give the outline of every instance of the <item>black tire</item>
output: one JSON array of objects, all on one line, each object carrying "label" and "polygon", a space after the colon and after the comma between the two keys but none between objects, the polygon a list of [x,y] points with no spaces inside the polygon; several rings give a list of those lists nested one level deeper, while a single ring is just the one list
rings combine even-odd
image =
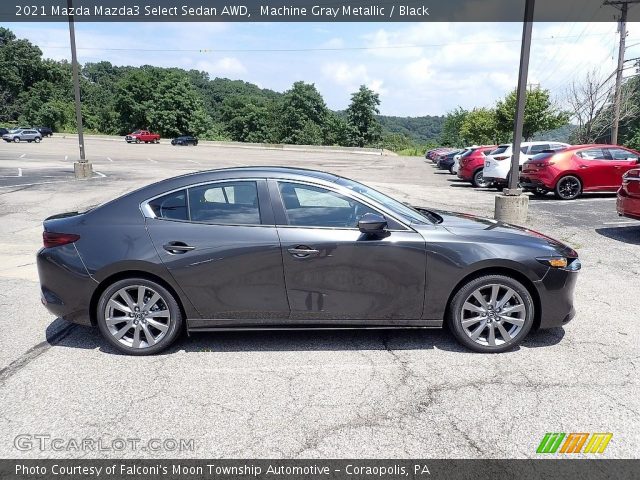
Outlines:
[{"label": "black tire", "polygon": [[140,139],[138,138],[136,138],[135,141],[136,144],[140,144]]},{"label": "black tire", "polygon": [[534,197],[541,198],[546,196],[548,192],[547,190],[539,188],[536,188],[531,191]]},{"label": "black tire", "polygon": [[452,165],[448,170],[451,175],[453,175],[454,174],[453,167]]},{"label": "black tire", "polygon": [[34,139],[35,143],[40,143],[41,139],[42,138],[37,137]]},{"label": "black tire", "polygon": [[[181,310],[177,300],[171,292],[161,285],[153,281],[142,278],[131,278],[121,280],[116,282],[105,289],[101,296],[97,306],[96,317],[98,326],[101,333],[108,343],[121,352],[130,355],[140,356],[156,354],[169,347],[176,339],[182,330],[183,318]],[[168,329],[164,335],[154,345],[136,348],[121,343],[110,331],[105,318],[107,306],[109,299],[121,289],[138,285],[147,287],[153,290],[159,294],[164,305],[170,313]]]},{"label": "black tire", "polygon": [[[500,353],[516,347],[527,335],[534,323],[534,304],[530,293],[522,284],[510,276],[502,275],[487,275],[474,278],[465,283],[455,294],[450,304],[447,321],[451,331],[459,343],[473,351],[481,353]],[[507,306],[521,307],[523,318],[517,320],[522,320],[522,325],[518,326],[505,321],[492,308],[490,316],[486,316],[486,320],[480,319],[477,323],[473,323],[474,317],[463,317],[464,313],[463,306],[478,289],[491,289],[495,284],[500,286],[499,292],[503,292],[506,297],[509,288],[517,295],[512,295],[513,305],[510,298]],[[462,325],[463,319],[467,322],[470,329],[482,329],[478,341],[473,340]],[[494,342],[496,346],[489,346],[489,332],[492,328],[495,333]],[[510,329],[506,334],[515,333],[507,341],[498,328],[506,330]],[[487,338],[483,339],[485,328]],[[497,303],[502,299],[499,294]],[[486,300],[491,298],[482,296]],[[484,320],[485,326],[481,325]],[[486,345],[481,343],[487,341]]]},{"label": "black tire", "polygon": [[479,168],[473,173],[471,181],[472,185],[476,188],[488,188],[490,185],[490,183],[484,181],[483,176],[483,168]]},{"label": "black tire", "polygon": [[16,143],[20,143],[21,140],[19,136],[18,138],[17,136],[13,138],[13,142]]},{"label": "black tire", "polygon": [[554,189],[554,193],[556,197],[561,200],[571,200],[577,198],[582,192],[582,184],[579,178],[570,174],[559,179]]}]

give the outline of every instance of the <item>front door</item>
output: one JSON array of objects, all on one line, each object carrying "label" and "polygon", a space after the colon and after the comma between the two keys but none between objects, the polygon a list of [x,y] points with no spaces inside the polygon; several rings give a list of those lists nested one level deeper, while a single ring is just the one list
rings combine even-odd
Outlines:
[{"label": "front door", "polygon": [[264,180],[239,180],[211,183],[174,192],[148,202],[148,210],[153,212],[153,217],[146,220],[150,236],[166,267],[204,319],[271,319],[275,321],[288,318],[289,312],[284,283],[280,245]]},{"label": "front door", "polygon": [[370,207],[338,192],[314,185],[287,181],[271,181],[270,191],[276,215],[281,243],[287,293],[293,321],[346,324],[407,324],[418,323],[423,311],[425,287],[426,257],[425,241],[419,233],[389,219],[390,230],[386,236],[378,238],[362,234],[357,227],[358,219],[367,212],[379,213]]}]

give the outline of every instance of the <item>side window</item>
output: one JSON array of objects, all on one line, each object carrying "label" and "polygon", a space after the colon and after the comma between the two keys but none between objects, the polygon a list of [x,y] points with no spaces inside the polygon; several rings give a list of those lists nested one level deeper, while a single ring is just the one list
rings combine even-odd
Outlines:
[{"label": "side window", "polygon": [[157,218],[160,218],[174,220],[188,220],[186,190],[179,190],[181,191],[171,193],[155,199],[149,202],[149,206]]},{"label": "side window", "polygon": [[632,152],[623,149],[617,148],[608,149],[613,161],[638,161],[638,156]]},{"label": "side window", "polygon": [[239,181],[237,182],[217,183],[188,188],[190,219],[196,222],[200,222],[220,224],[247,225],[257,225],[261,223],[259,208],[258,195],[256,181]]},{"label": "side window", "polygon": [[529,148],[530,147],[524,146],[520,148],[521,153],[523,154],[527,154],[527,152]]},{"label": "side window", "polygon": [[308,185],[284,182],[278,182],[279,188],[289,225],[296,226],[346,228],[356,228],[359,220],[365,213],[379,213],[351,198],[323,188]]},{"label": "side window", "polygon": [[540,153],[545,150],[549,150],[550,146],[549,144],[538,144],[540,145],[535,145],[531,146],[530,153],[532,155],[534,155]]},{"label": "side window", "polygon": [[603,149],[599,148],[593,148],[577,152],[578,156],[586,160],[605,160],[606,156]]}]

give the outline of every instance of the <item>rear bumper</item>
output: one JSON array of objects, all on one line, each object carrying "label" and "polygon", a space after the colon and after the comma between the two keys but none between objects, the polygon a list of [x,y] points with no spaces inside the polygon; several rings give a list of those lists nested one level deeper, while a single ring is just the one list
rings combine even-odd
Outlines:
[{"label": "rear bumper", "polygon": [[41,288],[41,301],[48,311],[60,318],[75,323],[91,325],[89,309],[91,296],[98,285],[96,281],[92,279],[85,267],[74,245],[70,244],[59,247],[41,249],[37,254],[37,265]]},{"label": "rear bumper", "polygon": [[573,271],[551,268],[537,285],[540,298],[540,329],[559,327],[566,324],[574,318],[576,312],[574,305],[574,293],[579,271]]}]

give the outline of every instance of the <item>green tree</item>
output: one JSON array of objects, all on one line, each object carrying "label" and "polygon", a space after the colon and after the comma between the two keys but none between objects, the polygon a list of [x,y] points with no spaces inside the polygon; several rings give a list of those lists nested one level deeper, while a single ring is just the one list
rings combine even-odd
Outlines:
[{"label": "green tree", "polygon": [[326,145],[343,146],[349,146],[351,143],[351,139],[350,128],[345,119],[341,116],[333,112],[328,112],[327,118],[325,122],[324,142]]},{"label": "green tree", "polygon": [[243,95],[235,95],[225,98],[220,109],[220,117],[229,136],[235,141],[255,143],[260,143],[269,141],[271,137],[271,118],[273,115],[271,102],[261,97],[255,97]]},{"label": "green tree", "polygon": [[212,121],[204,109],[202,101],[186,76],[175,73],[170,73],[157,85],[151,102],[145,102],[147,109],[147,115],[151,128],[157,130],[162,136],[178,136],[183,134],[202,135],[210,129]]},{"label": "green tree", "polygon": [[354,146],[362,147],[373,144],[381,139],[381,126],[377,116],[380,113],[378,107],[380,103],[379,95],[364,85],[362,85],[357,92],[353,93],[351,97],[351,102],[347,110],[347,123],[349,127],[349,133],[351,141]]},{"label": "green tree", "polygon": [[465,117],[460,130],[460,135],[466,145],[475,144],[481,145],[496,144],[504,142],[508,140],[508,135],[498,129],[495,110],[486,108],[477,108],[470,111]]},{"label": "green tree", "polygon": [[[569,115],[565,112],[560,110],[550,99],[550,91],[537,88],[532,90],[528,90],[526,96],[526,103],[524,115],[523,136],[525,140],[529,140],[538,132],[552,130],[563,126],[567,124],[569,120]],[[495,110],[497,127],[500,131],[506,133],[513,132],[515,120],[515,114],[517,99],[517,94],[515,90],[507,95],[504,99],[497,102]]]},{"label": "green tree", "polygon": [[327,118],[328,110],[322,97],[314,85],[298,81],[293,84],[292,88],[284,93],[278,111],[278,122],[277,137],[279,142],[293,144],[306,144],[319,145],[323,143],[323,127]]},{"label": "green tree", "polygon": [[446,114],[442,127],[442,132],[440,138],[440,143],[445,146],[455,147],[464,145],[464,141],[461,135],[461,129],[464,121],[469,112],[461,107],[457,107],[456,109]]}]

